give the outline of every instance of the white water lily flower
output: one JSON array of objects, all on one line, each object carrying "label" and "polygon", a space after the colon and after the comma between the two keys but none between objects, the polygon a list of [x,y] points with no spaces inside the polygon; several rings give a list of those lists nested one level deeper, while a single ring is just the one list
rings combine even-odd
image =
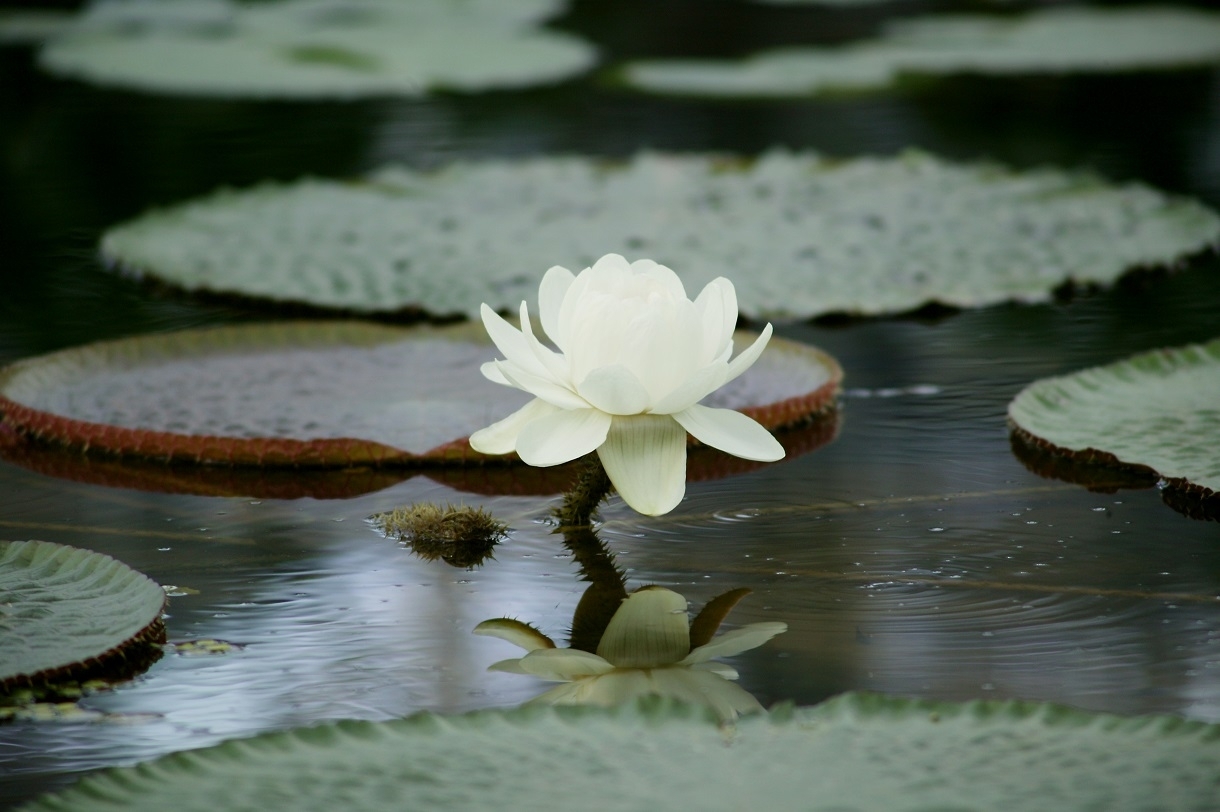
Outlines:
[{"label": "white water lily flower", "polygon": [[656,695],[711,707],[722,719],[731,720],[742,714],[763,710],[756,699],[731,681],[739,676],[733,667],[710,660],[714,657],[734,655],[757,647],[788,628],[783,622],[763,622],[746,625],[692,648],[686,601],[681,595],[661,587],[645,587],[625,598],[605,629],[595,654],[573,648],[557,648],[550,638],[523,622],[505,618],[483,621],[473,633],[498,637],[528,650],[524,657],[496,662],[488,669],[530,675],[546,680],[565,682],[533,699],[530,703],[613,705],[648,695]]},{"label": "white water lily flower", "polygon": [[680,278],[670,269],[647,259],[628,263],[621,255],[608,254],[578,275],[556,265],[545,274],[538,293],[541,327],[559,350],[555,353],[535,336],[524,301],[520,309],[521,330],[514,328],[484,303],[481,310],[484,325],[504,359],[482,365],[487,379],[526,391],[536,398],[510,416],[470,436],[470,445],[486,455],[516,452],[528,465],[552,467],[596,450],[614,487],[631,507],[650,516],[672,511],[685,494],[686,432],[705,444],[746,459],[771,462],[784,457],[784,449],[764,427],[738,411],[702,406],[699,401],[746,370],[760,355],[773,332],[769,323],[751,346],[732,359],[733,337],[738,311],[734,285],[722,277],[709,282],[694,301],[689,300]]}]

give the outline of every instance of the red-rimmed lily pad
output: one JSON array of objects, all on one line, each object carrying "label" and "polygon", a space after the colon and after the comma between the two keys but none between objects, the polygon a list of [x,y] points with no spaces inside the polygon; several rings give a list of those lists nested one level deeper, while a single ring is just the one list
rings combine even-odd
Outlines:
[{"label": "red-rimmed lily pad", "polygon": [[[478,324],[400,328],[363,323],[322,321],[217,327],[97,343],[21,361],[0,371],[0,409],[5,423],[24,435],[86,452],[185,463],[264,467],[333,468],[482,463],[492,460],[471,450],[465,437],[525,404],[529,395],[488,384],[477,370],[496,353]],[[736,408],[772,429],[799,423],[833,406],[842,373],[836,361],[815,348],[774,338],[765,353],[744,375],[706,400],[709,405]]]},{"label": "red-rimmed lily pad", "polygon": [[166,639],[161,617],[166,597],[163,589],[146,576],[104,554],[46,541],[0,541],[0,693],[27,686],[41,686],[64,680],[79,680],[104,676],[126,677],[145,668],[161,655],[159,644]]},{"label": "red-rimmed lily pad", "polygon": [[1016,448],[1024,447],[1019,456],[1038,472],[1103,489],[1129,485],[1151,485],[1160,480],[1173,497],[1165,500],[1187,514],[1209,516],[1220,515],[1220,388],[1220,337],[1207,343],[1152,351],[1104,366],[1036,381],[1017,395],[1008,408]]}]

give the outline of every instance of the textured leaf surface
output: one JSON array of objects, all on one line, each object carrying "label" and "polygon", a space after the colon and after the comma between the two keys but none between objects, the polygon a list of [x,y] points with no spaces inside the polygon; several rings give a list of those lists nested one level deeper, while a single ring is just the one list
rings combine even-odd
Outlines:
[{"label": "textured leaf surface", "polygon": [[1220,757],[1220,727],[1170,718],[1121,718],[1024,703],[935,703],[848,694],[818,706],[774,717],[749,716],[727,731],[688,709],[655,703],[612,710],[534,708],[447,718],[424,715],[386,723],[349,722],[271,734],[163,758],[137,767],[109,770],[22,808],[25,812],[127,810],[259,810],[506,809],[555,810],[600,809],[1008,810],[1214,810],[1220,798],[1215,764]]},{"label": "textured leaf surface", "polygon": [[460,163],[431,174],[389,167],[356,184],[317,180],[228,192],[151,213],[105,233],[101,248],[105,259],[183,288],[373,313],[417,306],[436,314],[477,314],[481,302],[515,313],[522,299],[533,301],[540,272],[557,263],[578,272],[608,251],[653,259],[674,268],[692,294],[719,275],[734,280],[742,312],[750,316],[811,316],[834,312],[876,314],[906,311],[932,301],[968,308],[1007,300],[1041,301],[1065,281],[1106,284],[1135,266],[1164,264],[1220,240],[1220,216],[1193,201],[1172,198],[1138,184],[1110,185],[1091,175],[1047,170],[1017,174],[993,165],[955,165],[922,154],[835,162],[814,155],[773,152],[748,165],[705,156],[640,155],[628,163],[610,166],[579,158]]},{"label": "textured leaf surface", "polygon": [[0,541],[0,689],[35,683],[47,679],[75,676],[97,661],[131,644],[145,642],[154,629],[160,630],[160,615],[165,602],[165,592],[154,581],[107,555],[65,545],[41,541]]},{"label": "textured leaf surface", "polygon": [[1197,9],[1137,7],[1124,9],[1070,8],[1038,10],[1015,18],[986,15],[945,15],[897,21],[885,26],[881,38],[838,47],[796,47],[764,52],[740,61],[694,60],[660,60],[631,63],[622,71],[625,82],[642,90],[669,94],[723,96],[774,96],[803,95],[831,91],[859,91],[885,88],[904,74],[937,75],[960,73],[1007,74],[1147,70],[1220,63],[1220,14]]},{"label": "textured leaf surface", "polygon": [[469,91],[523,86],[562,79],[588,68],[594,60],[593,48],[569,35],[540,30],[533,24],[557,13],[563,5],[555,0],[410,0],[279,0],[272,2],[127,0],[93,5],[75,23],[50,39],[39,56],[42,66],[52,72],[98,83],[166,93],[274,97],[352,97],[372,95],[419,95],[434,87]]},{"label": "textured leaf surface", "polygon": [[1040,380],[1025,388],[1009,405],[1009,417],[1019,433],[1038,444],[1051,446],[1051,450],[1087,461],[1148,467],[1177,486],[1199,490],[1206,496],[1220,491],[1220,355],[1220,337],[1207,343],[1146,353],[1109,365],[1088,369],[1069,375]]},{"label": "textured leaf surface", "polygon": [[[22,433],[97,452],[198,462],[263,465],[332,466],[359,463],[405,463],[414,460],[487,460],[470,449],[464,438],[527,402],[529,395],[485,381],[478,368],[497,354],[480,325],[468,323],[442,328],[394,328],[351,322],[297,322],[201,329],[94,344],[19,362],[0,371],[0,409],[6,422]],[[792,424],[832,404],[842,372],[832,358],[804,345],[773,339],[760,360],[743,375],[705,400],[709,405],[741,409],[771,428]],[[739,348],[753,337],[743,333],[737,339]]]}]

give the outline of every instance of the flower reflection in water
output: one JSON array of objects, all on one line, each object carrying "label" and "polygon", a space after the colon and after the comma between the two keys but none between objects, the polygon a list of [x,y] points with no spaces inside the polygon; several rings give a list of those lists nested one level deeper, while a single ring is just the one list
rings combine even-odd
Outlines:
[{"label": "flower reflection in water", "polygon": [[[531,703],[613,705],[643,696],[656,695],[711,707],[722,720],[729,721],[742,714],[763,710],[758,700],[732,682],[739,674],[729,665],[712,661],[714,657],[731,656],[759,646],[787,629],[785,622],[754,623],[714,637],[724,616],[750,590],[734,590],[710,601],[692,623],[688,622],[687,601],[679,594],[659,586],[645,586],[621,600],[596,644],[596,653],[578,648],[558,648],[548,636],[522,621],[504,618],[483,621],[473,633],[498,637],[526,649],[527,655],[494,663],[489,670],[506,671],[564,683],[532,699]],[[573,629],[581,628],[580,607]],[[585,597],[600,587],[596,581]],[[600,602],[582,599],[581,606]]]}]

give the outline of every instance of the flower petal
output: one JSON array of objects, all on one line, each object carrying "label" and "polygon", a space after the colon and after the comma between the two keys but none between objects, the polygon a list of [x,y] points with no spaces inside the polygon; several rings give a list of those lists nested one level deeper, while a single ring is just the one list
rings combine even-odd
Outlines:
[{"label": "flower petal", "polygon": [[686,466],[686,432],[668,415],[639,415],[614,418],[604,442],[597,449],[602,463],[615,488],[626,503],[638,512],[647,515],[660,515],[668,512],[679,504],[685,492]]},{"label": "flower petal", "polygon": [[501,385],[513,386],[512,382],[507,379],[500,370],[498,361],[484,362],[480,367],[480,371],[488,380]]},{"label": "flower petal", "polygon": [[638,415],[649,407],[650,395],[642,382],[625,366],[617,364],[597,368],[591,371],[577,386],[577,393],[597,409],[613,415]]},{"label": "flower petal", "polygon": [[635,260],[629,265],[632,273],[647,277],[662,288],[671,296],[677,299],[687,300],[685,288],[680,278],[673,270],[650,259]]},{"label": "flower petal", "polygon": [[772,326],[769,322],[752,344],[729,362],[725,378],[721,385],[733,380],[741,374],[755,362],[764,350],[773,332]]},{"label": "flower petal", "polygon": [[493,342],[507,361],[532,375],[545,378],[549,376],[548,370],[535,356],[522,332],[513,326],[495,312],[491,307],[484,303],[480,309],[483,324]]},{"label": "flower petal", "polygon": [[567,681],[604,674],[614,670],[614,666],[598,655],[576,649],[562,648],[553,649],[536,649],[520,659],[520,667],[524,672],[539,678],[558,681]]},{"label": "flower petal", "polygon": [[514,619],[506,618],[496,618],[483,621],[472,630],[473,634],[500,638],[514,644],[527,651],[555,648],[555,644],[551,639],[530,625]]},{"label": "flower petal", "polygon": [[525,426],[536,419],[561,411],[559,408],[539,398],[535,398],[514,413],[486,428],[477,431],[471,435],[468,441],[471,447],[479,453],[493,455],[506,454],[515,451],[518,437]]},{"label": "flower petal", "polygon": [[495,662],[486,669],[492,671],[525,675],[529,674],[520,666],[521,658],[512,658]]},{"label": "flower petal", "polygon": [[783,446],[763,427],[751,418],[735,410],[713,408],[695,404],[684,410],[673,414],[672,418],[695,438],[707,445],[746,459],[769,462],[781,459],[786,455]]},{"label": "flower petal", "polygon": [[710,365],[699,370],[689,377],[673,390],[653,404],[650,413],[667,415],[682,411],[697,403],[708,394],[721,386],[728,367],[722,363]]},{"label": "flower petal", "polygon": [[692,664],[688,666],[682,666],[692,670],[707,671],[727,680],[738,680],[740,675],[737,670],[728,664],[712,661]]},{"label": "flower petal", "polygon": [[534,335],[526,304],[523,300],[520,307],[519,319],[522,326],[521,332],[530,351],[538,362],[545,368],[549,377],[555,381],[565,383],[569,380],[568,364],[564,357],[543,344]]},{"label": "flower petal", "polygon": [[559,313],[564,300],[576,277],[572,272],[560,266],[553,266],[545,274],[539,287],[539,319],[543,330],[549,339],[563,350],[559,340]]},{"label": "flower petal", "polygon": [[747,625],[714,638],[711,642],[694,649],[681,661],[681,665],[692,665],[706,662],[714,657],[731,656],[761,646],[775,636],[787,630],[787,624],[782,622],[762,622]]},{"label": "flower petal", "polygon": [[686,599],[673,591],[659,587],[645,587],[626,597],[608,625],[597,650],[599,656],[620,668],[655,668],[674,664],[682,660],[689,650],[689,625]]},{"label": "flower petal", "polygon": [[707,284],[695,300],[696,307],[702,317],[705,342],[712,354],[703,362],[708,363],[728,345],[731,346],[738,315],[738,305],[734,285],[725,277],[718,277]]},{"label": "flower petal", "polygon": [[562,464],[595,450],[605,441],[612,422],[611,416],[595,409],[557,410],[532,421],[524,426],[517,438],[516,451],[523,461],[530,465],[544,467]]},{"label": "flower petal", "polygon": [[545,400],[563,409],[588,409],[590,405],[578,395],[566,386],[556,382],[549,375],[543,376],[534,374],[510,361],[496,361],[497,370],[508,380],[511,385]]},{"label": "flower petal", "polygon": [[758,700],[737,685],[710,671],[681,668],[670,668],[653,671],[652,676],[656,693],[679,700],[711,707],[722,720],[731,721],[739,715],[757,712],[764,710]]},{"label": "flower petal", "polygon": [[607,707],[630,702],[640,697],[654,694],[655,690],[647,672],[636,670],[612,671],[603,675],[585,678],[557,686],[530,700],[527,704],[572,705],[589,705]]}]

